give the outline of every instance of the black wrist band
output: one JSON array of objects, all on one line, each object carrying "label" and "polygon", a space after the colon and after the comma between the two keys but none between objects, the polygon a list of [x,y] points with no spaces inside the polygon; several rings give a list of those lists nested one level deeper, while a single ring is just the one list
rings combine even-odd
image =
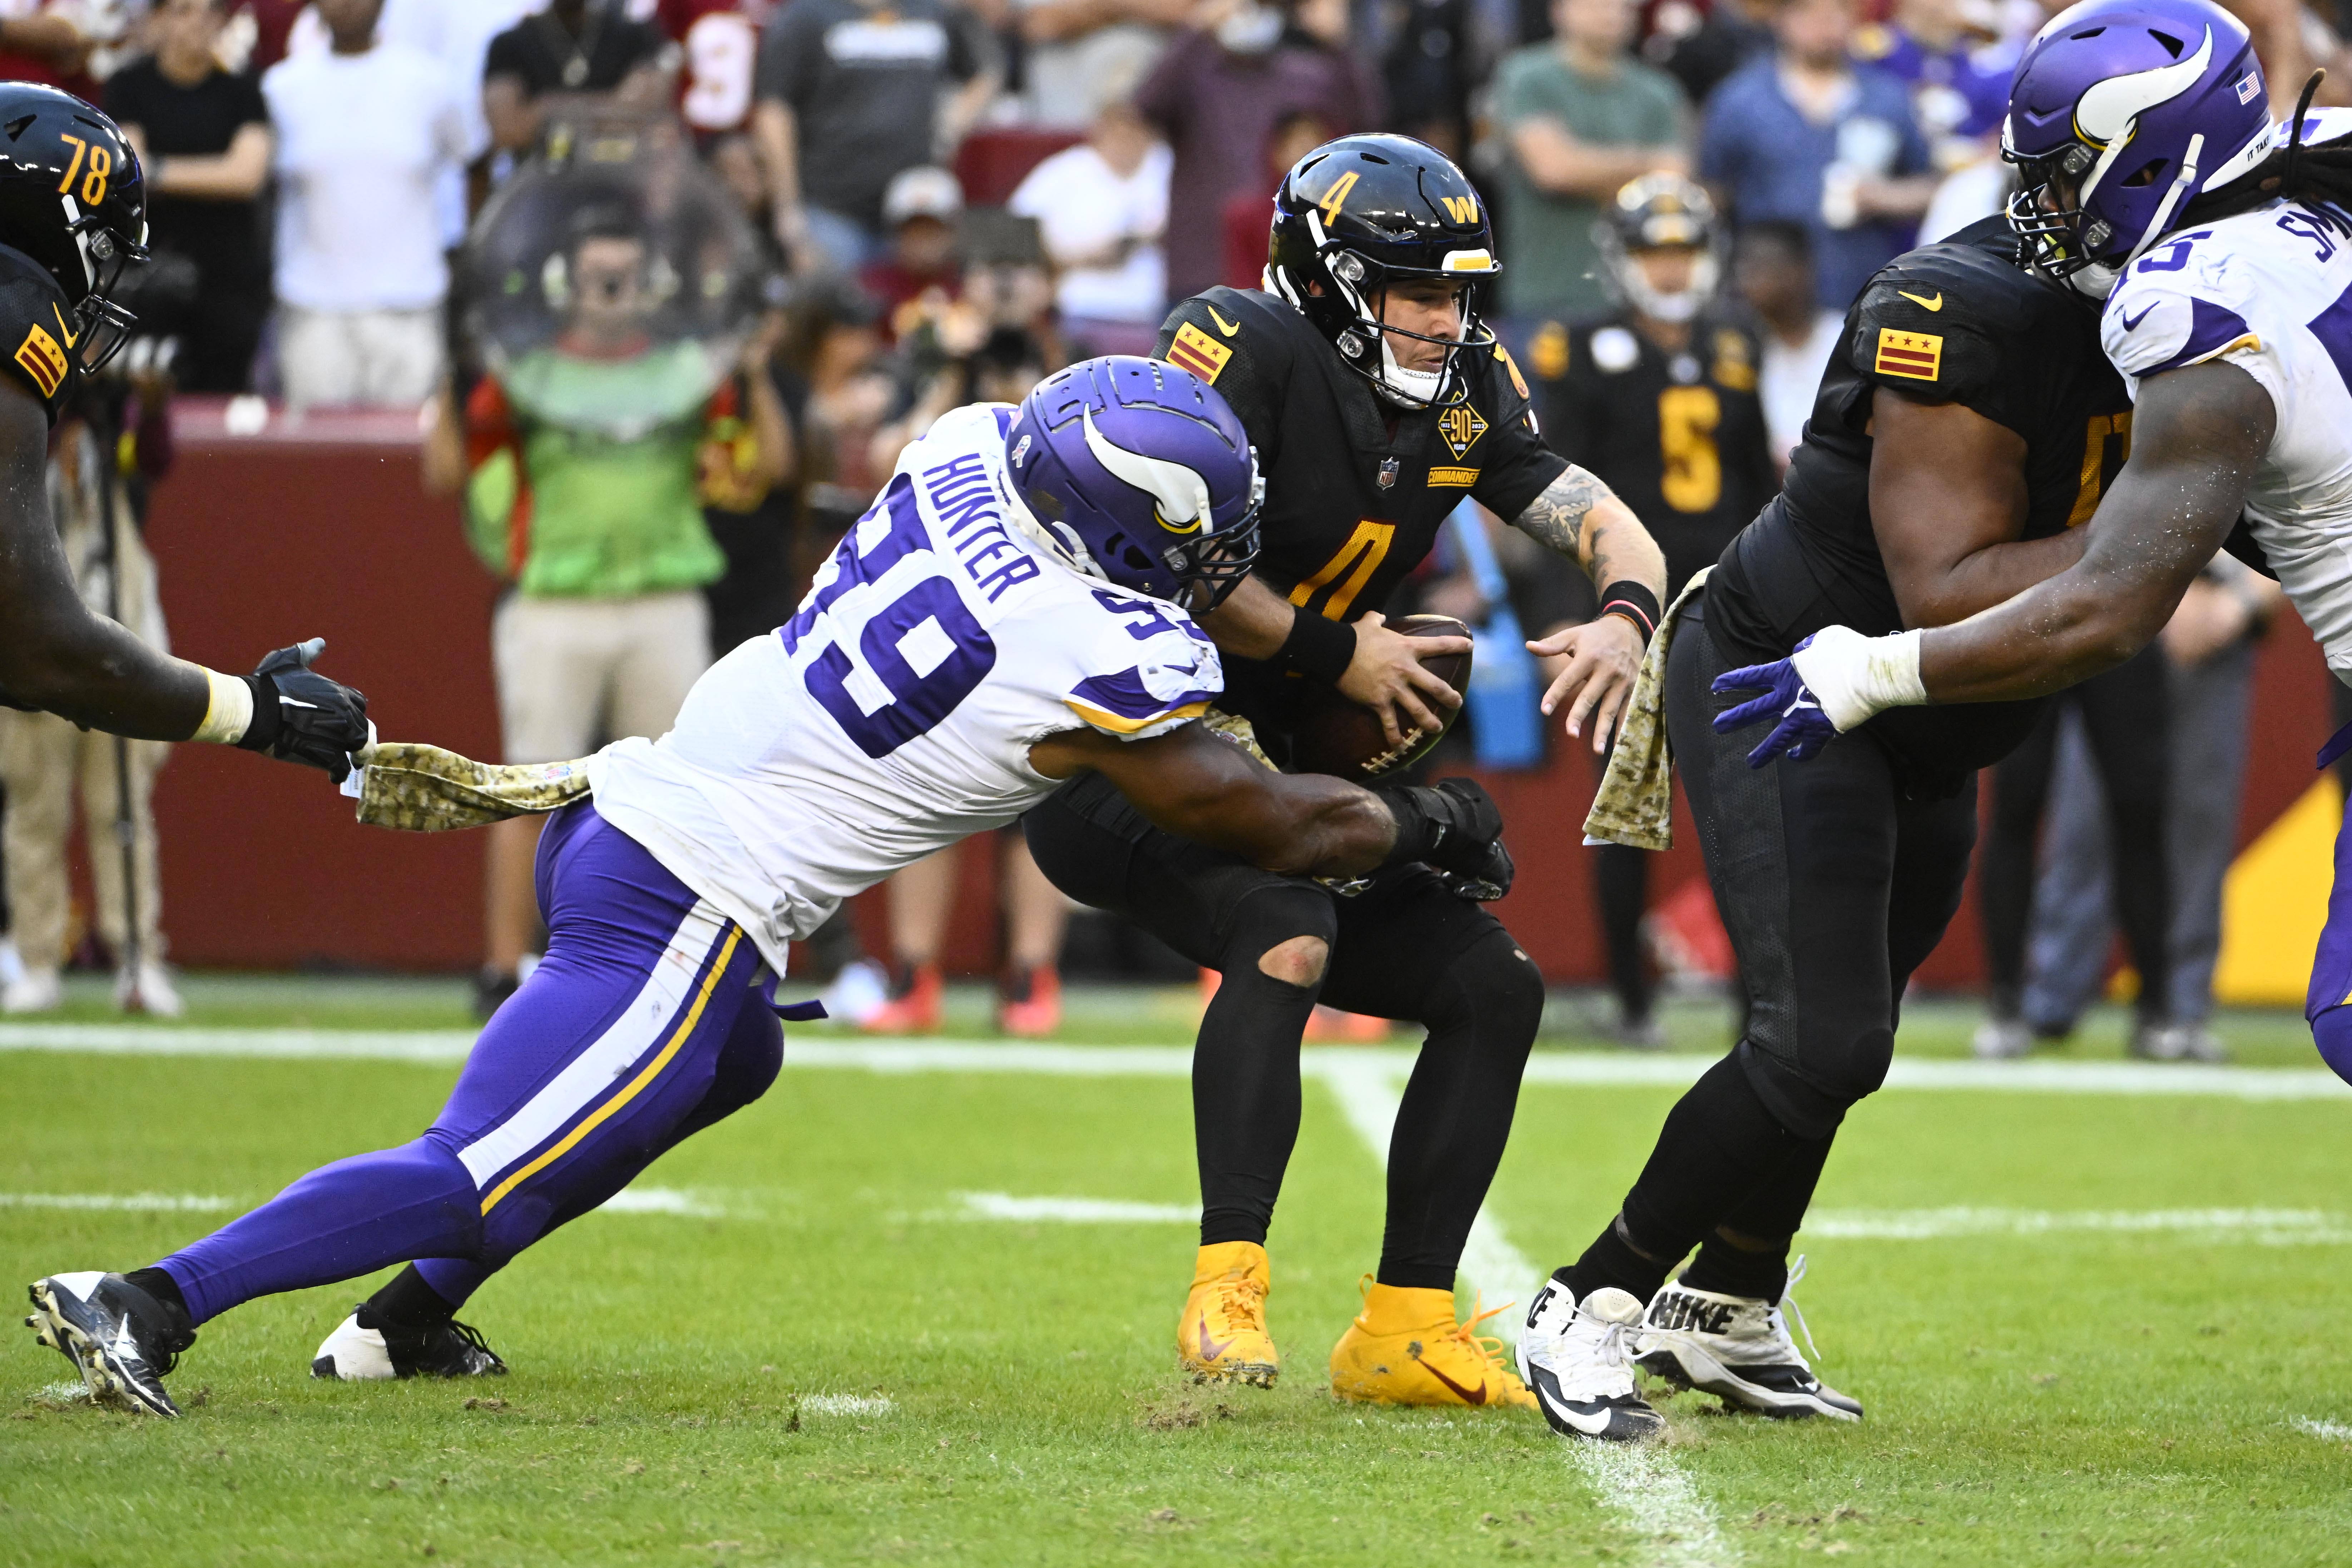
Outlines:
[{"label": "black wrist band", "polygon": [[261,752],[276,742],[283,729],[283,719],[277,689],[272,681],[263,677],[247,676],[242,678],[253,692],[253,711],[245,732],[235,744],[241,749]]},{"label": "black wrist band", "polygon": [[1645,647],[1654,637],[1663,616],[1657,596],[1645,585],[1634,580],[1617,580],[1607,585],[1601,594],[1601,616],[1617,615],[1634,624],[1641,630]]},{"label": "black wrist band", "polygon": [[1421,802],[1422,790],[1410,786],[1392,786],[1372,792],[1386,805],[1397,825],[1396,837],[1391,848],[1375,869],[1383,869],[1391,866],[1419,861],[1425,856],[1432,823]]},{"label": "black wrist band", "polygon": [[1353,659],[1358,639],[1354,626],[1299,608],[1295,610],[1292,626],[1276,657],[1276,664],[1327,685],[1337,686]]}]

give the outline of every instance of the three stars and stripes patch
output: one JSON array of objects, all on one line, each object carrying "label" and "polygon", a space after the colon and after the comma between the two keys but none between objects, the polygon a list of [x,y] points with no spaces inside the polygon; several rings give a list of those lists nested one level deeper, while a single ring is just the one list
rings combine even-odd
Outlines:
[{"label": "three stars and stripes patch", "polygon": [[1168,362],[1190,372],[1213,385],[1234,353],[1231,348],[1217,342],[1189,321],[1180,326],[1165,355]]},{"label": "three stars and stripes patch", "polygon": [[1874,367],[1877,374],[1932,382],[1939,376],[1943,339],[1941,335],[1906,332],[1885,327],[1879,333]]}]

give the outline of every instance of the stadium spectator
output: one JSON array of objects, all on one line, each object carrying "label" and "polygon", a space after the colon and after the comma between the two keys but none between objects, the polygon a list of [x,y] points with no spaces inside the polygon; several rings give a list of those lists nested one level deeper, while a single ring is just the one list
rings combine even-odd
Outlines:
[{"label": "stadium spectator", "polygon": [[1699,174],[1728,205],[1739,226],[1771,217],[1803,223],[1812,237],[1820,303],[1842,311],[1871,274],[1903,250],[1933,193],[1927,148],[1919,132],[1905,84],[1889,73],[1853,62],[1848,50],[1854,26],[1853,0],[1786,0],[1774,20],[1777,47],[1726,79],[1708,105],[1700,143]]},{"label": "stadium spectator", "polygon": [[[1070,903],[1036,867],[1017,825],[977,838],[999,847],[999,897],[1004,919],[1005,967],[999,976],[995,1022],[1002,1032],[1022,1037],[1049,1037],[1060,1026],[1061,1008],[1058,964]],[[909,865],[889,879],[889,920],[894,955],[887,1004],[861,1021],[870,1032],[898,1034],[937,1031],[941,1022],[944,984],[939,961],[956,900],[961,844]]]},{"label": "stadium spectator", "polygon": [[881,219],[889,237],[889,250],[859,268],[859,284],[881,309],[880,324],[886,344],[915,331],[924,320],[935,318],[962,293],[961,262],[956,247],[956,220],[962,208],[962,192],[952,173],[936,166],[925,165],[901,171],[891,182],[884,196]]},{"label": "stadium spectator", "polygon": [[[152,786],[171,749],[165,742],[119,740],[45,712],[0,710],[0,785],[5,789],[5,861],[12,937],[23,966],[0,1000],[6,1014],[43,1013],[60,1006],[72,897],[67,854],[78,785],[100,932],[117,960],[115,1005],[177,1016],[183,1006],[164,964]],[[124,403],[117,392],[86,387],[58,423],[47,466],[48,490],[60,545],[85,603],[158,649],[169,647],[153,564],[135,521],[133,488],[119,466],[120,443],[99,432],[117,428]],[[167,388],[149,380],[142,384],[138,417],[130,437],[133,474],[156,478],[169,459]],[[124,853],[117,833],[124,805],[119,759],[128,762],[131,895],[138,923],[137,967],[131,967]]]},{"label": "stadium spectator", "polygon": [[1763,219],[1740,231],[1734,244],[1734,285],[1763,325],[1758,388],[1774,461],[1784,469],[1811,412],[1821,381],[1843,331],[1843,313],[1820,305],[1808,229],[1801,223]]},{"label": "stadium spectator", "polygon": [[278,369],[286,401],[297,408],[317,405],[417,405],[432,392],[443,361],[440,306],[449,284],[436,186],[443,172],[467,153],[463,110],[441,63],[415,49],[373,39],[383,0],[318,0],[318,11],[331,35],[328,50],[295,54],[268,71],[261,82],[275,134],[278,199],[274,284],[279,304]]},{"label": "stadium spectator", "polygon": [[1412,0],[1389,9],[1393,21],[1381,64],[1391,124],[1458,160],[1464,159],[1470,137],[1471,95],[1483,84],[1486,74],[1481,54],[1476,0]]},{"label": "stadium spectator", "polygon": [[760,54],[754,125],[769,175],[775,231],[798,269],[824,266],[852,273],[882,250],[882,203],[893,179],[903,171],[949,156],[996,94],[1000,82],[993,39],[969,10],[943,0],[794,0],[768,27]]},{"label": "stadium spectator", "polygon": [[1172,30],[1191,21],[1195,0],[1021,0],[1016,5],[1025,80],[1021,100],[1023,119],[1042,128],[1085,130],[1108,99],[1125,95],[1157,62]]},{"label": "stadium spectator", "polygon": [[730,414],[715,422],[701,455],[704,523],[727,562],[722,574],[705,585],[713,657],[721,656],[751,637],[767,634],[789,619],[799,596],[794,564],[801,505],[797,431],[804,417],[808,388],[773,353],[785,323],[778,311],[763,326],[760,341],[747,350],[740,372],[746,377],[764,373],[782,416],[780,432],[784,444],[781,463],[752,484],[745,477],[757,472],[759,433],[756,423]]},{"label": "stadium spectator", "polygon": [[1578,317],[1606,309],[1612,298],[1598,271],[1593,229],[1606,201],[1629,182],[1650,172],[1687,173],[1683,98],[1672,79],[1628,54],[1639,17],[1633,0],[1554,0],[1555,41],[1514,51],[1496,74],[1495,117],[1510,150],[1504,164],[1507,222],[1503,227],[1503,312],[1511,319]]},{"label": "stadium spectator", "polygon": [[[2223,883],[2235,851],[2257,646],[2283,595],[2277,584],[2224,553],[2193,583],[2161,636],[2168,666],[2173,727],[2166,837],[2175,898],[2170,934],[2172,1037],[2165,1042],[2167,1058],[2219,1062],[2227,1053],[2210,1027],[2213,976],[2221,945]],[[2103,987],[2112,942],[2110,856],[2103,790],[2079,721],[2070,716],[2062,729],[2040,874],[2036,881],[2023,1016],[2036,1039],[2064,1038]]]},{"label": "stadium spectator", "polygon": [[1234,0],[1213,27],[1181,33],[1137,92],[1137,108],[1168,140],[1172,151],[1167,261],[1169,298],[1181,300],[1218,283],[1223,257],[1220,218],[1231,195],[1256,184],[1272,132],[1288,115],[1314,112],[1337,134],[1381,124],[1382,104],[1377,81],[1343,45],[1306,26],[1303,8],[1288,1],[1270,7],[1252,0]]},{"label": "stadium spectator", "polygon": [[550,0],[545,8],[527,16],[490,41],[483,70],[481,98],[493,145],[519,154],[537,145],[552,96],[592,95],[628,107],[652,107],[667,100],[678,52],[657,26],[633,19],[609,0]]},{"label": "stadium spectator", "polygon": [[1224,256],[1223,282],[1236,289],[1252,289],[1261,287],[1269,254],[1274,195],[1290,168],[1314,149],[1333,137],[1335,132],[1315,112],[1303,110],[1283,116],[1270,134],[1263,162],[1266,174],[1262,186],[1238,188],[1226,201],[1222,219]]},{"label": "stadium spectator", "polygon": [[268,110],[255,79],[221,70],[214,52],[226,17],[225,0],[162,0],[150,23],[154,53],[115,72],[107,84],[104,106],[139,153],[146,175],[151,249],[185,256],[195,267],[204,302],[186,323],[184,352],[173,368],[179,385],[193,392],[235,394],[247,390],[254,356],[271,303],[268,258],[261,243],[258,204],[274,153]]},{"label": "stadium spectator", "polygon": [[91,86],[87,73],[97,41],[81,23],[93,16],[81,5],[53,0],[8,0],[0,5],[0,79],[27,80],[62,88],[69,91],[88,92]]},{"label": "stadium spectator", "polygon": [[1064,332],[1100,352],[1149,353],[1167,305],[1166,265],[1162,244],[1167,226],[1171,153],[1129,102],[1113,100],[1099,109],[1086,142],[1044,160],[1021,184],[1008,202],[1011,212],[1037,219],[1045,255],[1056,271],[1055,300]]},{"label": "stadium spectator", "polygon": [[657,0],[654,18],[680,48],[679,112],[688,128],[706,137],[748,131],[751,121],[761,20],[772,7],[764,0]]},{"label": "stadium spectator", "polygon": [[1704,106],[1720,83],[1772,47],[1771,0],[1713,0],[1695,20],[1691,7],[1661,5],[1654,14],[1660,24],[1681,23],[1679,26],[1660,26],[1644,43],[1643,55],[1675,78],[1690,104]]}]

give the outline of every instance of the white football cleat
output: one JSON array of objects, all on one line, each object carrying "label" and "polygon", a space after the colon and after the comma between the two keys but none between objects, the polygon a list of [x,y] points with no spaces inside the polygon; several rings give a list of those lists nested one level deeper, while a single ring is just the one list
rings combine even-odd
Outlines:
[{"label": "white football cleat", "polygon": [[194,1343],[194,1332],[177,1327],[163,1304],[121,1275],[92,1270],[55,1275],[35,1281],[28,1293],[35,1311],[24,1320],[41,1344],[59,1351],[80,1373],[93,1399],[167,1418],[180,1414],[160,1380],[173,1370],[178,1354]]},{"label": "white football cleat", "polygon": [[[1790,1335],[1782,1309],[1792,1305],[1786,1289],[1778,1303],[1695,1289],[1670,1279],[1651,1301],[1636,1342],[1635,1356],[1641,1368],[1675,1385],[1714,1394],[1730,1405],[1778,1418],[1820,1415],[1853,1422],[1864,1418],[1861,1403],[1822,1384]],[[1802,1276],[1804,1261],[1801,1256],[1788,1283],[1792,1288]]]},{"label": "white football cleat", "polygon": [[450,1318],[405,1331],[382,1329],[365,1302],[361,1304],[322,1342],[310,1364],[312,1377],[345,1381],[406,1379],[421,1375],[441,1377],[504,1375],[507,1369],[502,1360],[487,1346],[478,1331]]},{"label": "white football cleat", "polygon": [[1663,1417],[1636,1392],[1630,1341],[1642,1323],[1643,1304],[1628,1292],[1610,1286],[1594,1290],[1580,1306],[1563,1283],[1548,1280],[1533,1303],[1517,1351],[1520,1373],[1553,1430],[1563,1436],[1610,1441],[1635,1441],[1652,1436],[1664,1427]]}]

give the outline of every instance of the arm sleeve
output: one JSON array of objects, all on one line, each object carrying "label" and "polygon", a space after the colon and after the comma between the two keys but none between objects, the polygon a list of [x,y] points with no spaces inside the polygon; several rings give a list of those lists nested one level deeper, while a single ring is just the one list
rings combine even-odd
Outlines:
[{"label": "arm sleeve", "polygon": [[2101,319],[2101,345],[2117,370],[2134,381],[2218,359],[2237,365],[2254,377],[2271,397],[2275,407],[2284,408],[2287,376],[2277,362],[2276,345],[2264,340],[2234,304],[2197,294],[2182,282],[2188,269],[2146,271],[2143,261],[2113,290]]},{"label": "arm sleeve", "polygon": [[1288,354],[1259,323],[1254,311],[1236,314],[1241,331],[1228,337],[1213,318],[1210,297],[1201,296],[1180,302],[1165,320],[1153,355],[1193,373],[1216,389],[1234,410],[1258,453],[1262,471],[1272,466],[1279,446],[1280,413],[1288,380]]},{"label": "arm sleeve", "polygon": [[1485,453],[1471,495],[1507,522],[1518,517],[1568,467],[1567,461],[1547,447],[1538,430],[1529,386],[1507,350],[1498,342],[1493,348],[1487,384],[1496,389],[1491,397],[1496,410],[1486,440],[1492,444]]},{"label": "arm sleeve", "polygon": [[[1198,719],[1223,689],[1221,664],[1214,645],[1181,612],[1139,598],[1118,614],[1118,618],[1097,617],[1076,674],[1062,700],[1068,711],[1095,730],[1129,741],[1150,739]],[[1111,609],[1116,601],[1098,595]]]},{"label": "arm sleeve", "polygon": [[228,79],[236,85],[236,123],[239,127],[248,123],[268,124],[268,110],[257,79],[250,76],[238,76]]}]

